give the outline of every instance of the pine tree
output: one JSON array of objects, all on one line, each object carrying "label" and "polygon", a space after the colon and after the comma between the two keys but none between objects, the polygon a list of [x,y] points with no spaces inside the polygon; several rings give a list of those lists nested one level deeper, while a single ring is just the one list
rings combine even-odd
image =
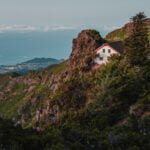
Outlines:
[{"label": "pine tree", "polygon": [[129,64],[134,65],[142,65],[146,63],[149,58],[150,46],[148,35],[148,31],[147,24],[145,22],[146,17],[144,13],[142,11],[135,16],[131,18],[132,26],[132,30],[129,37],[125,40],[125,47],[126,51],[125,54],[125,58]]}]

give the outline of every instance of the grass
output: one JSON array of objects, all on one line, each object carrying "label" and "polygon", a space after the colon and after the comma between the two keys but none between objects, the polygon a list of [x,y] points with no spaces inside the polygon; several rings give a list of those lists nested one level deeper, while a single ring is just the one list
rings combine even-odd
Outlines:
[{"label": "grass", "polygon": [[65,62],[58,64],[50,67],[50,71],[54,74],[56,75],[61,73],[63,70],[64,72],[64,70],[66,66],[66,62]]},{"label": "grass", "polygon": [[[116,30],[115,30],[110,33],[106,36],[106,40],[113,41],[119,40],[123,41],[127,36],[128,38],[129,33],[126,33],[128,32],[123,29],[118,29]],[[149,30],[149,34],[148,32],[149,39],[150,41],[150,28]]]},{"label": "grass", "polygon": [[11,76],[7,75],[0,75],[0,90],[4,90],[3,89],[7,84],[9,81],[9,77]]},{"label": "grass", "polygon": [[[17,111],[19,107],[20,108],[23,105],[25,101],[24,97],[24,93],[23,91],[25,87],[23,86],[25,85],[19,84],[21,85],[16,85],[16,88],[12,91],[11,92],[11,93],[8,93],[8,100],[7,98],[6,100],[1,102],[0,105],[0,116],[1,114],[4,118],[8,118],[8,119],[13,117],[17,115]],[[16,94],[12,96],[12,93],[15,93],[16,93]],[[10,94],[10,97],[9,95]]]}]

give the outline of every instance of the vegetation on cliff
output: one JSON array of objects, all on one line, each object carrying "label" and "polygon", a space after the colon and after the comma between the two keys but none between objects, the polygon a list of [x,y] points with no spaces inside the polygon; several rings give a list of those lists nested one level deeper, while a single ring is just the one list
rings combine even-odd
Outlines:
[{"label": "vegetation on cliff", "polygon": [[[69,60],[61,64],[49,68],[41,72],[35,73],[31,73],[25,76],[20,77],[10,76],[2,76],[0,82],[1,93],[0,106],[0,113],[2,118],[0,122],[0,143],[1,149],[12,149],[19,150],[23,149],[56,150],[100,150],[148,150],[150,147],[149,141],[150,135],[150,110],[149,106],[150,102],[150,65],[149,52],[147,36],[147,32],[143,31],[144,24],[142,24],[144,18],[138,18],[141,23],[137,25],[141,30],[140,34],[137,33],[136,26],[134,26],[135,32],[134,31],[125,43],[127,50],[122,56],[113,56],[107,64],[102,66],[99,69],[92,71],[92,59],[93,55],[89,55],[87,60],[87,54],[93,53],[94,49],[105,41],[93,30],[89,30],[81,32],[76,40],[74,40],[73,51]],[[141,39],[144,33],[143,43],[137,40],[135,34],[138,34],[138,38]],[[13,119],[13,122],[18,126],[14,127],[7,119]],[[137,53],[141,53],[144,58],[139,59]],[[135,41],[140,44],[140,47],[135,45]],[[29,128],[38,129],[38,133],[34,130]],[[136,63],[142,59],[141,63]],[[25,129],[21,129],[20,125],[24,128]],[[136,20],[133,20],[136,25]],[[137,51],[134,50],[135,46]],[[139,13],[136,17],[140,15]]]},{"label": "vegetation on cliff", "polygon": [[[133,23],[131,18],[131,21],[123,26],[123,27],[117,29],[111,32],[106,35],[106,40],[111,41],[123,41],[127,38],[128,38],[133,29]],[[148,35],[150,41],[150,20],[149,18],[145,18],[143,21],[143,23],[147,26],[148,30]]]}]

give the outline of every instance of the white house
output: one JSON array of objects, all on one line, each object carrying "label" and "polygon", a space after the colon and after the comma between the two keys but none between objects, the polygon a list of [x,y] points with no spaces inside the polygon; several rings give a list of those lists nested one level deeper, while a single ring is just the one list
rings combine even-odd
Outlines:
[{"label": "white house", "polygon": [[99,47],[95,50],[97,55],[96,54],[96,58],[94,60],[95,63],[101,65],[99,64],[104,64],[108,62],[108,58],[113,55],[120,55],[123,51],[123,46],[121,42],[113,42],[115,43],[107,44],[109,43],[104,43],[103,45]]}]

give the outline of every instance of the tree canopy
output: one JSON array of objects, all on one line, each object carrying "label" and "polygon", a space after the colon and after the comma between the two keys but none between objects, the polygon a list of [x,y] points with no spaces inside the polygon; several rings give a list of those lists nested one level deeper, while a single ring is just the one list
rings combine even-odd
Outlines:
[{"label": "tree canopy", "polygon": [[142,12],[141,12],[131,18],[131,20],[132,24],[133,22],[132,31],[130,35],[125,41],[125,47],[126,51],[125,52],[125,56],[127,63],[131,64],[132,65],[142,65],[144,64],[148,61],[148,57],[150,53],[150,45],[148,35],[148,30],[147,25],[144,20],[146,19],[146,15]]}]

